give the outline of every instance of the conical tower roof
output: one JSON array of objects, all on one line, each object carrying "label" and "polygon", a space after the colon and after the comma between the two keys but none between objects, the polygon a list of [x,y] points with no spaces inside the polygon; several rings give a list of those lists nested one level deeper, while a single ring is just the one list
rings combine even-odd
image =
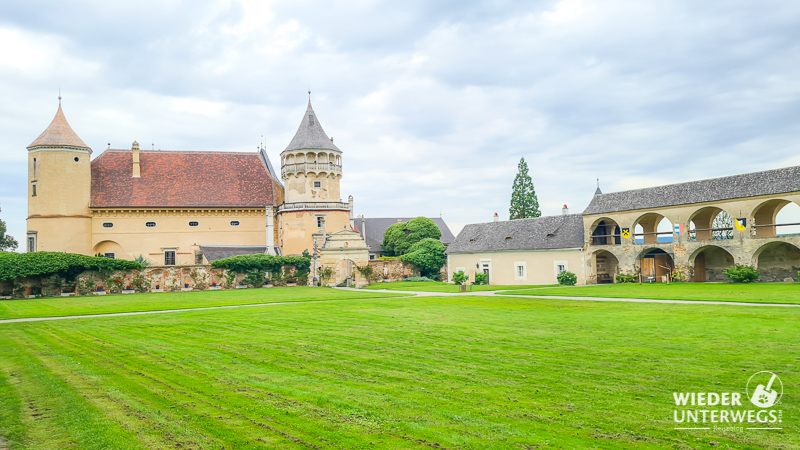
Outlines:
[{"label": "conical tower roof", "polygon": [[75,148],[90,149],[78,136],[69,125],[65,117],[60,103],[55,116],[51,123],[43,133],[27,147],[30,150],[34,148],[41,147]]},{"label": "conical tower roof", "polygon": [[334,144],[332,140],[327,136],[317,118],[309,100],[307,110],[293,139],[284,151],[312,149],[324,149],[340,151]]}]

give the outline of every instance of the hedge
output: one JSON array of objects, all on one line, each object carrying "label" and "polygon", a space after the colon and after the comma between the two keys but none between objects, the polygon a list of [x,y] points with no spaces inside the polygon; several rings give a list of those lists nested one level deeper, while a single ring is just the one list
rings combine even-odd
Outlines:
[{"label": "hedge", "polygon": [[235,256],[218,260],[211,263],[212,266],[229,270],[240,273],[246,273],[255,270],[273,273],[279,273],[286,266],[294,266],[297,271],[308,273],[311,263],[311,257],[276,256],[261,254],[255,254],[253,255],[243,255]]},{"label": "hedge", "polygon": [[108,273],[119,270],[142,269],[142,265],[134,261],[122,260],[68,253],[50,252],[17,253],[9,252],[0,252],[0,280],[11,280],[37,276],[43,277],[53,275],[57,275],[70,281],[74,280],[79,274],[85,271],[95,271],[103,273]]}]

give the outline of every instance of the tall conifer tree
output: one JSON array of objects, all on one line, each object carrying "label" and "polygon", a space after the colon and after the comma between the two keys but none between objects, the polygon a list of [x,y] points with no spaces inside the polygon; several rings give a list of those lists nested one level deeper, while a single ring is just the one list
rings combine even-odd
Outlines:
[{"label": "tall conifer tree", "polygon": [[513,183],[510,210],[510,219],[533,218],[542,216],[539,209],[539,205],[532,180],[528,173],[528,166],[523,157],[520,161],[518,167],[518,173],[515,178]]}]

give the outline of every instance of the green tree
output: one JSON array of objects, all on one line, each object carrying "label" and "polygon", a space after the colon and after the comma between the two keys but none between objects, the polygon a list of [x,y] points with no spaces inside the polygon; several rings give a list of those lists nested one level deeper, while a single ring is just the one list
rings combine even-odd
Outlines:
[{"label": "green tree", "polygon": [[518,165],[518,173],[513,181],[510,209],[510,219],[533,218],[542,216],[539,208],[538,199],[535,192],[533,182],[528,173],[528,165],[522,157]]},{"label": "green tree", "polygon": [[399,257],[402,261],[409,262],[417,268],[422,276],[431,276],[437,273],[443,267],[446,262],[445,247],[438,239],[426,238],[416,243],[411,247],[409,252]]},{"label": "green tree", "polygon": [[6,234],[7,229],[6,224],[3,220],[0,220],[0,251],[12,251],[18,249],[18,241],[11,236]]},{"label": "green tree", "polygon": [[434,222],[430,219],[423,217],[418,217],[406,222],[397,223],[392,225],[385,231],[382,246],[383,250],[390,256],[399,256],[408,253],[413,245],[427,238],[439,240],[441,237],[441,232]]}]

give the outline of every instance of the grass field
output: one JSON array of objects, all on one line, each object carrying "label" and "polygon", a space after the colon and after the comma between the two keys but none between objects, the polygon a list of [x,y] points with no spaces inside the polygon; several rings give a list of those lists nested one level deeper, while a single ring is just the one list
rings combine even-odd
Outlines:
[{"label": "grass field", "polygon": [[526,290],[504,293],[510,295],[535,295],[558,296],[596,297],[624,298],[698,300],[737,302],[800,304],[800,283],[758,283],[744,284],[722,283],[653,283],[651,284],[616,284],[548,289]]},{"label": "grass field", "polygon": [[[591,302],[460,296],[386,299],[363,299],[137,316],[0,324],[0,433],[10,448],[214,448],[666,448],[800,448],[800,412],[794,392],[800,372],[800,311],[785,308]],[[765,369],[778,373],[787,389],[782,430],[732,432],[674,431],[672,391],[742,392],[750,375]]]},{"label": "grass field", "polygon": [[329,288],[285,287],[276,288],[206,291],[166,293],[123,294],[99,296],[64,297],[0,301],[0,319],[36,317],[51,317],[141,311],[146,311],[264,303],[387,297],[405,295],[373,292],[344,292]]},{"label": "grass field", "polygon": [[[389,290],[435,292],[460,292],[460,287],[452,283],[440,282],[418,282],[401,281],[397,282],[384,282],[371,284],[363,289],[378,290],[384,289]],[[485,285],[472,285],[472,291],[492,291],[505,290],[528,289],[546,287],[558,288],[558,285],[535,285],[513,286]],[[466,291],[470,291],[469,286]]]}]

